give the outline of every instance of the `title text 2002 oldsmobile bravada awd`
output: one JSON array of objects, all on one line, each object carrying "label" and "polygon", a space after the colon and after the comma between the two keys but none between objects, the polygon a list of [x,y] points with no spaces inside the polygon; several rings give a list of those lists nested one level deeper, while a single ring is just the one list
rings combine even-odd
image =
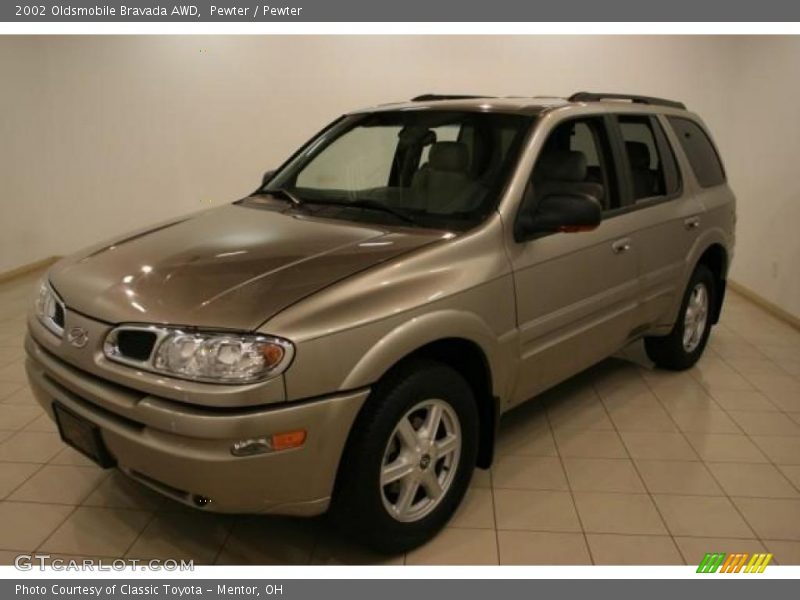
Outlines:
[{"label": "title text 2002 oldsmobile bravada awd", "polygon": [[734,238],[735,202],[706,126],[680,103],[650,97],[579,93],[568,99],[421,96],[410,102],[354,112],[338,119],[299,150],[250,197],[90,248],[57,263],[42,281],[29,322],[27,369],[35,396],[56,421],[64,440],[105,467],[115,466],[147,486],[203,511],[316,515],[330,509],[345,532],[376,548],[396,552],[424,542],[445,524],[463,498],[474,468],[490,466],[499,415],[642,337],[651,361],[666,369],[687,369],[699,358],[721,309]]}]

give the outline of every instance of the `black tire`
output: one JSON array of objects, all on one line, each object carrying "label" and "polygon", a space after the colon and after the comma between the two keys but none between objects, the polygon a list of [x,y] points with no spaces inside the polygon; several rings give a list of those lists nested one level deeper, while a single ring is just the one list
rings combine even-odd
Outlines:
[{"label": "black tire", "polygon": [[[691,368],[703,354],[711,330],[717,291],[715,277],[705,264],[699,264],[696,268],[685,291],[678,318],[672,330],[666,337],[648,337],[644,339],[646,353],[656,366],[664,369],[680,371]],[[684,347],[685,317],[688,305],[693,292],[699,284],[705,285],[708,296],[708,309],[703,332],[696,347],[689,351]]]},{"label": "black tire", "polygon": [[[409,360],[395,369],[376,385],[354,424],[342,458],[331,508],[332,523],[346,536],[381,553],[400,553],[421,545],[435,535],[449,520],[462,500],[470,481],[477,458],[479,422],[475,398],[471,387],[457,371],[441,363],[429,360]],[[402,522],[393,517],[384,503],[384,489],[380,484],[380,475],[385,453],[396,426],[419,403],[432,399],[441,400],[451,407],[458,420],[462,440],[460,454],[451,483],[430,513],[413,522]]]}]

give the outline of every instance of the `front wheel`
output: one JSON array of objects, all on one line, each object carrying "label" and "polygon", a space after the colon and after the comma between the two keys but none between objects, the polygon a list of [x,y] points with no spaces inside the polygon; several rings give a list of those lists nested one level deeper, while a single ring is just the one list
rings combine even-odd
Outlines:
[{"label": "front wheel", "polygon": [[711,330],[713,309],[716,299],[715,277],[705,265],[701,264],[696,267],[685,292],[679,317],[671,332],[666,337],[645,337],[645,347],[648,357],[659,367],[672,370],[684,370],[693,366],[703,353]]},{"label": "front wheel", "polygon": [[468,486],[476,462],[478,433],[478,416],[473,392],[462,376],[450,367],[433,361],[410,361],[377,385],[357,420],[343,457],[332,508],[333,517],[344,532],[376,550],[389,553],[402,552],[424,543],[439,531],[456,510]]}]

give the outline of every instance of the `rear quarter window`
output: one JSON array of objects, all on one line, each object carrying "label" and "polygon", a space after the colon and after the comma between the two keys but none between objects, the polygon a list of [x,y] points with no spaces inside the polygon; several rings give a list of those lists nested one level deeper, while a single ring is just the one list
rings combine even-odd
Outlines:
[{"label": "rear quarter window", "polygon": [[697,180],[702,187],[710,187],[722,184],[726,181],[725,173],[717,151],[707,134],[698,124],[689,119],[677,117],[668,117],[668,121],[675,132],[686,155]]}]

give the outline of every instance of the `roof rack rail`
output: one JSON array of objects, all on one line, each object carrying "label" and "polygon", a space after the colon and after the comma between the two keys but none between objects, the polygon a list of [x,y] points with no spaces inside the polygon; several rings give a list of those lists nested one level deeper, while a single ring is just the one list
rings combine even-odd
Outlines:
[{"label": "roof rack rail", "polygon": [[567,99],[572,102],[588,102],[608,100],[626,100],[634,103],[650,105],[662,106],[680,109],[686,109],[686,105],[680,102],[661,98],[645,96],[613,93],[605,93],[577,92]]},{"label": "roof rack rail", "polygon": [[443,94],[435,94],[430,93],[417,96],[411,99],[412,102],[442,101],[449,100],[460,100],[469,99],[488,98],[491,96],[473,95]]}]

